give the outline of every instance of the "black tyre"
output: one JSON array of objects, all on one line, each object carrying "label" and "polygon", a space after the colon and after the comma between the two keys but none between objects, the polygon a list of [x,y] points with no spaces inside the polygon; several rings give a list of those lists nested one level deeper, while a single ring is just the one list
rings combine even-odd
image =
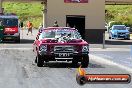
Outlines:
[{"label": "black tyre", "polygon": [[109,39],[111,39],[111,33],[109,33]]},{"label": "black tyre", "polygon": [[14,41],[17,43],[20,43],[20,38],[18,38]]},{"label": "black tyre", "polygon": [[128,37],[127,40],[130,40],[130,37]]},{"label": "black tyre", "polygon": [[130,40],[130,38],[123,38],[126,40]]},{"label": "black tyre", "polygon": [[75,67],[79,66],[78,65],[78,58],[76,57],[74,57],[72,61],[72,65]]},{"label": "black tyre", "polygon": [[82,67],[86,67],[84,68],[88,67],[89,61],[89,55],[84,55],[81,62]]},{"label": "black tyre", "polygon": [[44,61],[40,55],[38,55],[36,61],[37,59],[37,66],[39,67],[43,67],[44,63]]}]

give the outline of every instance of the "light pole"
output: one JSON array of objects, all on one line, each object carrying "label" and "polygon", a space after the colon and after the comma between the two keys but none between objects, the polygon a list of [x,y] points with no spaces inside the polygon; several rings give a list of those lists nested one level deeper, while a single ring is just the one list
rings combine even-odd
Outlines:
[{"label": "light pole", "polygon": [[112,25],[110,24],[116,21],[110,21],[108,24],[108,34],[109,32],[109,27]]},{"label": "light pole", "polygon": [[3,12],[2,4],[3,0],[0,0],[0,13],[4,13]]},{"label": "light pole", "polygon": [[105,30],[103,33],[103,49],[105,49]]},{"label": "light pole", "polygon": [[42,13],[43,15],[43,26],[44,28],[47,27],[47,0],[44,1],[40,3],[44,6],[43,7]]}]

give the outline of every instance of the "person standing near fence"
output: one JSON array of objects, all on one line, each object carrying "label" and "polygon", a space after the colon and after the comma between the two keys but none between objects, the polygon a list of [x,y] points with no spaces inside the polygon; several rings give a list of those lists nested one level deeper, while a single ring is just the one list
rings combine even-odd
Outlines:
[{"label": "person standing near fence", "polygon": [[21,29],[22,31],[23,29],[23,21],[20,21],[19,26]]}]

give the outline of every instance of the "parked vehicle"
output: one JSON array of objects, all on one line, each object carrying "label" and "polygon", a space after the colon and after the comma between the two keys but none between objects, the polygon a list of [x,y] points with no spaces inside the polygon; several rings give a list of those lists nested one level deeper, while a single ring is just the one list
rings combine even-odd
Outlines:
[{"label": "parked vehicle", "polygon": [[130,33],[128,29],[127,31],[127,27],[124,25],[113,25],[110,29],[109,35],[109,39],[116,39],[121,38],[128,39],[129,41],[130,37]]},{"label": "parked vehicle", "polygon": [[132,28],[131,27],[127,27],[127,29],[131,34],[132,32]]},{"label": "parked vehicle", "polygon": [[50,28],[45,28],[42,32],[38,33],[36,39],[33,44],[33,50],[36,56],[35,62],[36,62],[38,67],[40,67],[44,65],[44,60],[45,62],[54,61],[72,61],[72,63],[75,67],[78,63],[78,62],[82,62],[81,63],[83,67],[87,67],[89,62],[89,44],[85,41],[82,39],[80,34],[75,28],[63,27],[48,27]]},{"label": "parked vehicle", "polygon": [[20,31],[18,23],[18,17],[16,15],[12,14],[5,14],[7,15],[3,14],[5,15],[0,15],[0,18],[1,24],[4,28],[3,33],[4,37],[3,38],[4,42],[6,39],[7,41],[12,40],[14,40],[16,42],[20,42]]}]

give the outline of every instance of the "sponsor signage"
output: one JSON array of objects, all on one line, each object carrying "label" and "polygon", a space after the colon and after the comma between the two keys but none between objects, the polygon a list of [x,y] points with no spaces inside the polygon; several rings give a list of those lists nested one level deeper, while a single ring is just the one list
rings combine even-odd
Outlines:
[{"label": "sponsor signage", "polygon": [[79,85],[83,85],[87,83],[90,84],[88,83],[93,83],[91,84],[95,83],[98,84],[96,83],[103,84],[105,83],[106,85],[107,83],[110,84],[110,83],[113,84],[119,84],[126,83],[127,84],[131,82],[131,76],[128,74],[87,74],[84,68],[79,67],[78,70],[76,77],[76,80]]},{"label": "sponsor signage", "polygon": [[88,3],[88,0],[64,0],[65,3]]}]

